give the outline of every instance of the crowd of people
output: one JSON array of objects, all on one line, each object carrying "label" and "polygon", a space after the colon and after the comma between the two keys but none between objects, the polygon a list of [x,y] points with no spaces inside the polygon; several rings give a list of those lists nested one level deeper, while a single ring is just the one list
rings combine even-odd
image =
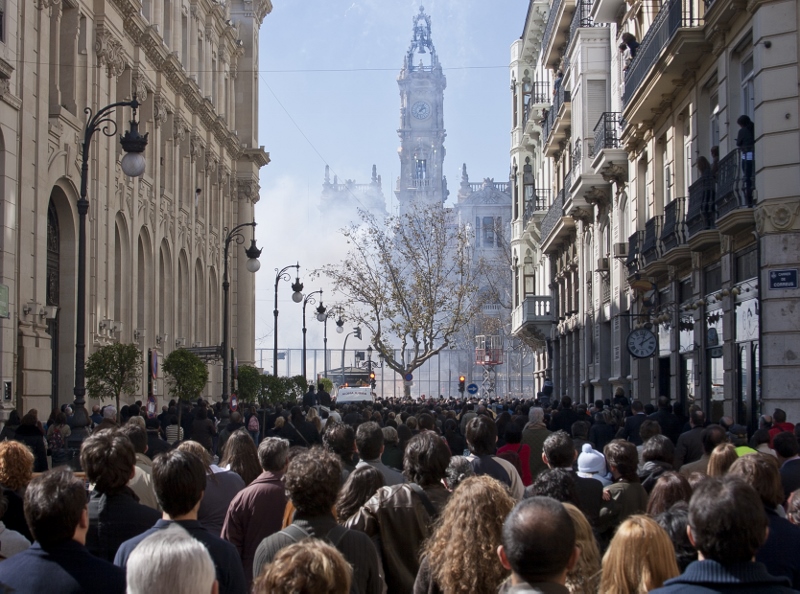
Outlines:
[{"label": "crowd of people", "polygon": [[[70,410],[57,411],[43,427],[31,411],[0,433],[0,586],[14,592],[245,593],[508,593],[789,592],[800,591],[800,449],[794,427],[780,408],[762,418],[753,434],[726,416],[711,422],[696,405],[686,416],[664,396],[652,406],[618,394],[611,400],[575,405],[565,396],[552,407],[536,401],[392,400],[342,405],[310,390],[303,401],[244,413],[200,400],[191,406],[168,405],[159,417],[149,418],[140,404],[93,410],[91,434],[82,442],[77,459],[56,454],[46,436],[59,431],[66,445]],[[39,442],[45,450],[44,469],[38,459]]]}]

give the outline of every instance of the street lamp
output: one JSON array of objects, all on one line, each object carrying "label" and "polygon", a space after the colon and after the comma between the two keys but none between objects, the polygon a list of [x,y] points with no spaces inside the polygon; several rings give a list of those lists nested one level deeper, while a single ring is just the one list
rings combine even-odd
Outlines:
[{"label": "street lamp", "polygon": [[294,265],[290,265],[285,267],[279,271],[275,268],[276,274],[274,286],[274,308],[273,312],[274,318],[274,329],[273,333],[274,337],[273,362],[273,375],[277,378],[278,344],[278,317],[279,313],[278,306],[278,291],[279,283],[282,279],[287,282],[291,281],[291,276],[287,271],[291,268],[296,268],[296,280],[291,286],[293,291],[292,298],[293,302],[300,303],[303,298],[302,292],[304,284],[299,281],[299,262]]},{"label": "street lamp", "polygon": [[[338,315],[338,319],[336,321],[336,331],[341,334],[343,331],[344,320],[342,317],[341,307],[334,307],[332,311],[325,313],[323,321],[324,323],[324,377],[327,377],[328,370],[327,349],[327,322],[329,318]],[[319,307],[322,307],[321,303]]]},{"label": "street lamp", "polygon": [[88,417],[85,407],[85,359],[86,301],[86,218],[89,207],[87,195],[90,149],[93,136],[98,130],[108,137],[116,136],[117,124],[112,114],[117,107],[132,107],[132,117],[129,130],[119,139],[125,154],[120,164],[124,173],[131,177],[138,177],[144,174],[146,161],[142,154],[148,142],[148,134],[139,134],[136,114],[139,104],[134,93],[132,101],[121,101],[110,104],[94,113],[90,107],[83,109],[88,118],[84,134],[82,157],[80,197],[77,203],[79,222],[76,318],[76,357],[75,361],[74,414],[71,424],[73,426],[70,442],[81,442],[86,436],[86,428]]},{"label": "street lamp", "polygon": [[348,333],[345,337],[342,349],[341,364],[341,385],[344,385],[345,381],[345,353],[347,340],[351,335],[355,335],[359,340],[362,338],[361,329],[360,327],[355,327],[352,332]]},{"label": "street lamp", "polygon": [[[223,340],[222,344],[223,372],[223,379],[222,398],[223,402],[227,401],[229,394],[229,360],[230,356],[229,339],[229,295],[228,262],[229,245],[234,239],[237,244],[244,244],[245,238],[241,231],[245,227],[251,226],[254,232],[256,221],[236,225],[226,236],[224,246],[224,253],[223,294],[224,298],[223,311]],[[262,250],[257,248],[254,236],[249,247],[244,251],[248,259],[246,265],[247,270],[252,273],[258,272],[260,265],[259,258]]]},{"label": "street lamp", "polygon": [[306,372],[306,335],[307,331],[306,324],[306,307],[308,303],[317,303],[313,295],[320,294],[320,301],[319,306],[317,309],[317,318],[322,320],[321,316],[324,316],[326,309],[322,304],[322,300],[321,297],[323,292],[322,289],[314,291],[306,295],[303,299],[302,314],[303,324],[302,328],[303,340],[302,363],[302,376],[307,379]]}]

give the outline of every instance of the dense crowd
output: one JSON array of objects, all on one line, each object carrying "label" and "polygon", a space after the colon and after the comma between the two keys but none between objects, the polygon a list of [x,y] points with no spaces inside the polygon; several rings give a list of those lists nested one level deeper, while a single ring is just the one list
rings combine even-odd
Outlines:
[{"label": "dense crowd", "polygon": [[221,593],[508,593],[795,592],[800,586],[800,449],[794,427],[780,408],[762,417],[753,435],[726,416],[711,422],[696,405],[686,416],[664,396],[653,406],[617,394],[613,400],[575,405],[565,396],[559,402],[440,399],[417,401],[391,399],[337,406],[321,386],[297,402],[260,410],[231,411],[225,403],[168,404],[159,416],[149,417],[140,404],[92,410],[90,433],[77,451],[70,447],[70,409],[55,411],[44,425],[34,411],[12,418],[0,434],[0,590],[13,592],[170,594]]}]

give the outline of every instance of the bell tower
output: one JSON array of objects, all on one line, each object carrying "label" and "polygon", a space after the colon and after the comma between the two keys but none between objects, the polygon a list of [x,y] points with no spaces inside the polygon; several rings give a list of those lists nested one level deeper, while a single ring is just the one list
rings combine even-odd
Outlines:
[{"label": "bell tower", "polygon": [[400,145],[398,152],[401,164],[401,169],[395,192],[401,215],[406,213],[412,203],[442,206],[448,195],[446,181],[443,172],[445,130],[443,120],[443,93],[446,86],[446,81],[431,38],[431,19],[424,11],[424,7],[420,7],[418,14],[413,17],[413,36],[398,79],[401,100],[399,137]]}]

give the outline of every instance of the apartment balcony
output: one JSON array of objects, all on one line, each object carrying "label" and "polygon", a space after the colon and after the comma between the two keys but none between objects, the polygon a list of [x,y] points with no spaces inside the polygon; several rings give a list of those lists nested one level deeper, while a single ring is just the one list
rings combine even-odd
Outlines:
[{"label": "apartment balcony", "polygon": [[558,68],[560,59],[567,43],[572,14],[575,6],[575,0],[552,0],[542,42],[542,62],[545,66],[554,70]]},{"label": "apartment balcony", "polygon": [[571,216],[566,216],[564,212],[565,190],[561,189],[542,220],[540,224],[542,252],[549,253],[557,248],[561,239],[566,238],[574,228],[574,222]]},{"label": "apartment balcony", "polygon": [[527,228],[528,224],[538,215],[540,219],[546,214],[551,200],[551,190],[547,189],[545,190],[536,190],[535,195],[524,202],[523,211],[523,230]]},{"label": "apartment balcony", "polygon": [[679,197],[669,203],[665,206],[663,224],[661,234],[662,257],[667,265],[673,265],[690,257],[690,252],[687,242],[687,235],[685,219],[686,197]]},{"label": "apartment balcony", "polygon": [[670,103],[673,92],[682,85],[681,81],[687,68],[699,58],[708,48],[703,29],[703,4],[697,0],[666,0],[644,37],[635,57],[626,73],[623,99],[625,120],[634,125],[653,117],[653,110],[662,109],[662,102]]},{"label": "apartment balcony", "polygon": [[569,91],[565,90],[563,81],[557,90],[554,100],[543,125],[543,135],[545,156],[552,157],[559,149],[559,143],[566,138],[568,129],[571,123],[571,96]]},{"label": "apartment balcony", "polygon": [[553,312],[551,296],[527,295],[519,306],[512,311],[512,335],[517,336],[524,335],[533,337],[543,340],[549,336],[555,320]]},{"label": "apartment balcony", "polygon": [[738,149],[732,151],[720,160],[717,175],[716,200],[716,226],[721,233],[730,234],[754,225],[754,164],[752,152],[747,154],[752,158],[748,161],[742,161],[743,153]]},{"label": "apartment balcony", "polygon": [[584,28],[607,27],[607,24],[594,21],[591,14],[592,4],[592,0],[578,0],[570,24],[566,45],[568,53],[570,45],[578,38],[578,30]]},{"label": "apartment balcony", "polygon": [[719,234],[716,228],[715,195],[716,191],[713,177],[707,175],[694,182],[689,188],[689,200],[686,217],[686,223],[689,245],[692,251],[700,251],[719,243]]},{"label": "apartment balcony", "polygon": [[645,273],[649,275],[653,275],[666,270],[666,263],[660,259],[662,252],[661,238],[663,219],[663,215],[657,215],[650,218],[645,224],[644,237],[641,248],[641,264]]},{"label": "apartment balcony", "polygon": [[644,238],[644,231],[636,231],[629,237],[628,244],[628,254],[624,264],[628,269],[630,275],[632,275],[639,271],[641,267],[641,248]]},{"label": "apartment balcony", "polygon": [[[593,138],[583,139],[579,138],[574,141],[572,157],[572,169],[569,184],[565,183],[567,190],[572,198],[573,204],[564,211],[573,216],[582,217],[586,216],[591,217],[593,213],[593,205],[603,206],[610,203],[611,197],[607,182],[602,175],[595,172],[591,167],[591,157],[593,149]],[[580,212],[570,212],[573,207],[581,208]]]},{"label": "apartment balcony", "polygon": [[594,140],[591,167],[595,173],[601,175],[606,182],[624,183],[628,181],[628,153],[622,148],[621,141],[623,122],[621,112],[603,112],[594,129]]},{"label": "apartment balcony", "polygon": [[618,15],[620,11],[625,4],[625,0],[594,0],[591,9],[591,15],[595,22],[610,23],[618,23]]}]

